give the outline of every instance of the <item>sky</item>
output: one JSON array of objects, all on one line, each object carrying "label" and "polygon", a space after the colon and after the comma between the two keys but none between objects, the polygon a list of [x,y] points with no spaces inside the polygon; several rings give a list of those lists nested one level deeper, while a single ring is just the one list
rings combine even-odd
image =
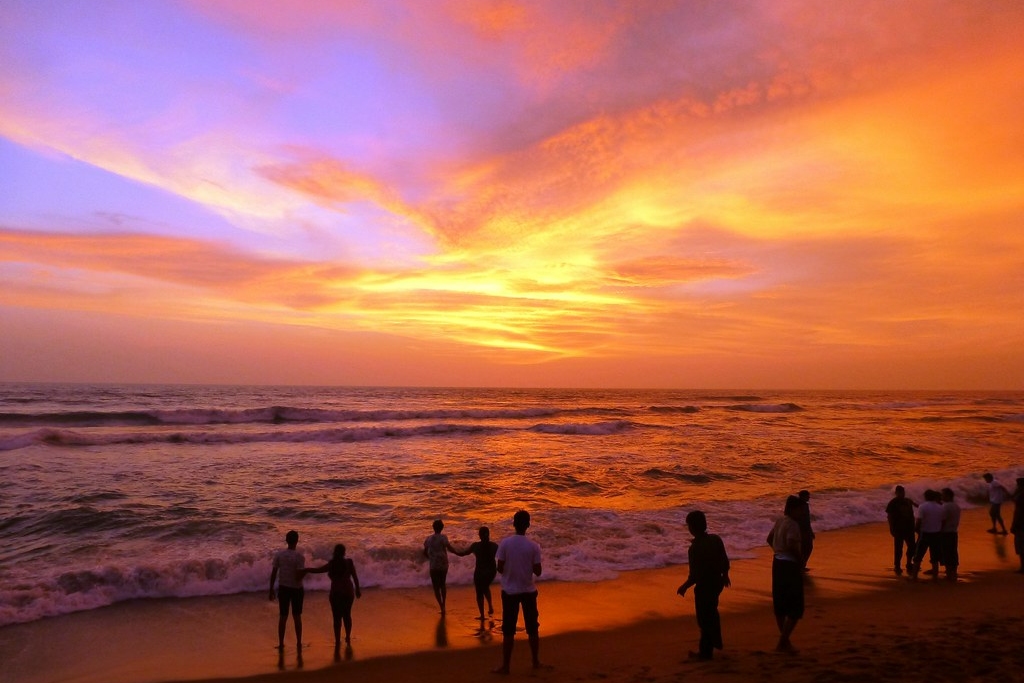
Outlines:
[{"label": "sky", "polygon": [[248,0],[1,0],[0,5],[0,381],[572,387],[848,389],[1024,389],[1024,49],[1024,2],[1008,1],[586,0],[322,0],[259,2]]}]

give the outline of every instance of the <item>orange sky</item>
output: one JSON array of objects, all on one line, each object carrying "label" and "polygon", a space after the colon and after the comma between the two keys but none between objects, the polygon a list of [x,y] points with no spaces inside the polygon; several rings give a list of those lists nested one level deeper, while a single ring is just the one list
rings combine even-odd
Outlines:
[{"label": "orange sky", "polygon": [[1014,2],[803,2],[399,1],[270,3],[216,0],[52,4],[13,0],[0,10],[0,380],[724,388],[1024,388],[1024,50],[1024,5]]}]

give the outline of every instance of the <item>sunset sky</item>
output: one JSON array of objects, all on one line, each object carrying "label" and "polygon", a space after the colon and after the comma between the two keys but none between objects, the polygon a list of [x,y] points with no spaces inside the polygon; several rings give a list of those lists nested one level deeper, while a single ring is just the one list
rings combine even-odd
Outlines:
[{"label": "sunset sky", "polygon": [[923,2],[494,0],[118,1],[3,0],[0,4],[0,380],[299,384],[732,388],[1024,388],[1024,33],[1024,2]]}]

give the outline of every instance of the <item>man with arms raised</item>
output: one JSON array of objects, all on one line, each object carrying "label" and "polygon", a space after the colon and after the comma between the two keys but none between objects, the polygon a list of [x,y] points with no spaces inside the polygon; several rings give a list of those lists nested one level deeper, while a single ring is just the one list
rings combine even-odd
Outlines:
[{"label": "man with arms raised", "polygon": [[537,598],[538,592],[534,583],[534,576],[540,576],[542,571],[540,545],[525,536],[530,524],[530,515],[526,510],[519,510],[513,517],[514,535],[503,539],[499,545],[496,553],[497,569],[501,575],[503,618],[502,630],[503,636],[503,664],[493,672],[504,674],[509,673],[516,626],[520,609],[522,607],[525,628],[531,650],[533,669],[540,669],[539,652],[539,628]]}]

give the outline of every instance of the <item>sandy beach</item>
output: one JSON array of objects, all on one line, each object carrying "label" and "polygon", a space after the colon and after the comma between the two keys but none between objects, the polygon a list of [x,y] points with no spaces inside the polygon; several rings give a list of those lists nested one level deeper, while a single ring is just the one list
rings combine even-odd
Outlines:
[{"label": "sandy beach", "polygon": [[[935,681],[1024,680],[1024,658],[1018,640],[1024,624],[1024,576],[1017,573],[1012,537],[988,534],[984,509],[965,510],[961,531],[961,577],[956,583],[929,577],[913,581],[891,573],[891,543],[884,525],[872,524],[818,534],[807,585],[807,613],[792,637],[799,655],[775,654],[776,629],[770,606],[770,559],[766,551],[734,561],[733,584],[721,597],[725,648],[712,662],[691,661],[686,654],[696,647],[698,634],[691,597],[680,599],[673,592],[685,576],[685,566],[627,573],[614,580],[596,583],[541,583],[542,670],[531,670],[525,637],[520,635],[510,678],[530,677],[553,681],[601,680],[625,683],[675,681],[697,676],[722,681],[845,681],[917,679]],[[343,676],[365,681],[475,681],[487,676],[499,658],[499,626],[478,620],[470,589],[456,586],[449,595],[449,615],[440,619],[429,589],[366,591],[354,609],[355,629],[351,650],[334,652],[325,593],[309,592],[305,617],[304,649],[299,657],[289,625],[288,647],[279,655],[275,646],[276,606],[259,595],[140,601],[0,629],[0,650],[8,683],[80,682],[135,683],[237,679],[318,683]]]}]

